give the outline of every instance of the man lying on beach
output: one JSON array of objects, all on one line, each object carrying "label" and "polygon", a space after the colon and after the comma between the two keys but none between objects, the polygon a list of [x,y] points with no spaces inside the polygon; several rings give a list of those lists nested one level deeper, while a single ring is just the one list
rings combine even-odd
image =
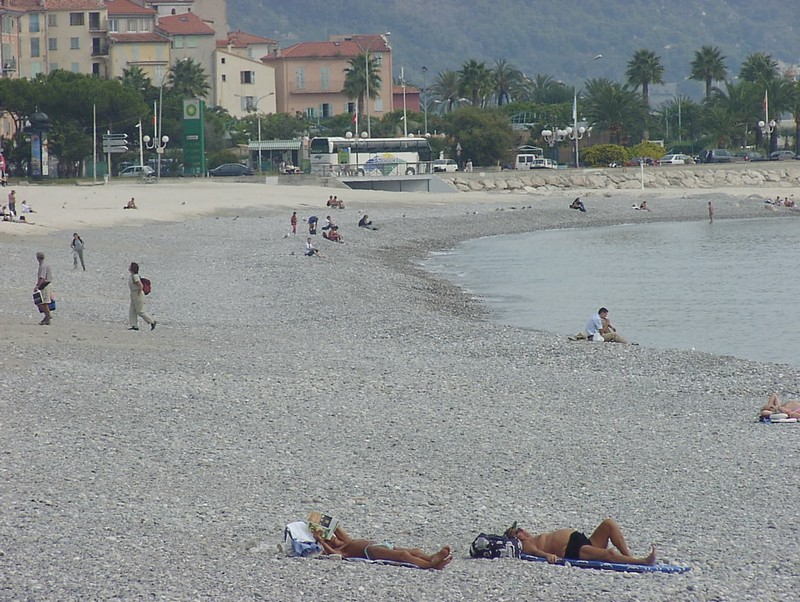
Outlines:
[{"label": "man lying on beach", "polygon": [[347,558],[361,558],[369,560],[386,560],[413,564],[420,568],[441,570],[452,561],[451,548],[446,546],[433,555],[427,555],[422,550],[415,548],[405,548],[397,547],[388,542],[378,542],[362,539],[352,539],[341,527],[337,527],[329,539],[325,539],[315,530],[314,536],[318,543],[322,546],[324,554],[337,554]]},{"label": "man lying on beach", "polygon": [[[519,539],[524,553],[546,559],[551,564],[562,558],[566,560],[590,560],[629,564],[654,565],[656,561],[656,550],[654,545],[649,555],[641,558],[632,556],[618,523],[609,518],[602,521],[590,537],[574,529],[566,528],[535,535],[518,526],[516,521],[507,529],[505,535]],[[608,548],[610,542],[617,550]]]},{"label": "man lying on beach", "polygon": [[759,417],[763,421],[769,421],[772,414],[786,414],[788,418],[796,418],[800,419],[800,402],[794,400],[790,400],[782,403],[776,391],[770,395],[768,402],[760,411]]}]

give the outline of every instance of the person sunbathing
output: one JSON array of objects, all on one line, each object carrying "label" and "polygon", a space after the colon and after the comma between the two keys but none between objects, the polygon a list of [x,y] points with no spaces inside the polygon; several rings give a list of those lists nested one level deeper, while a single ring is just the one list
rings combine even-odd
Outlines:
[{"label": "person sunbathing", "polygon": [[[543,558],[552,564],[562,558],[566,560],[591,560],[629,564],[654,565],[656,561],[656,549],[654,545],[649,555],[641,558],[632,556],[618,523],[612,519],[606,518],[600,524],[588,539],[585,534],[574,529],[566,528],[535,535],[518,526],[516,521],[507,529],[505,535],[517,538],[520,542],[524,553]],[[610,542],[616,550],[608,548]]]},{"label": "person sunbathing", "polygon": [[343,238],[341,234],[339,234],[337,226],[333,226],[327,233],[327,237],[323,232],[323,237],[328,239],[329,241],[343,243]]},{"label": "person sunbathing", "polygon": [[790,400],[784,403],[781,402],[777,392],[773,392],[770,396],[768,402],[760,411],[759,417],[763,421],[769,421],[771,414],[785,414],[790,418],[795,418],[800,419],[800,401]]},{"label": "person sunbathing", "polygon": [[386,560],[413,564],[424,569],[444,569],[452,560],[452,552],[450,546],[444,546],[436,553],[432,555],[425,554],[422,550],[415,548],[407,548],[397,547],[387,542],[376,542],[364,539],[352,539],[341,527],[337,527],[329,539],[324,539],[317,531],[313,531],[315,539],[323,547],[323,554],[337,554],[347,558],[361,558],[369,560]]}]

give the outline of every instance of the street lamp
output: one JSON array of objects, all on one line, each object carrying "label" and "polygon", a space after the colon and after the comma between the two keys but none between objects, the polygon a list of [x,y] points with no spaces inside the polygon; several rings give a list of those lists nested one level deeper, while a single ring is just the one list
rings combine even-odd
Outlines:
[{"label": "street lamp", "polygon": [[167,145],[170,139],[167,135],[163,135],[160,139],[152,139],[146,134],[142,139],[146,148],[151,150],[156,149],[158,163],[157,170],[157,178],[160,179],[161,171],[161,166],[162,156]]},{"label": "street lamp", "polygon": [[542,130],[541,133],[543,139],[551,148],[551,158],[556,165],[558,162],[558,149],[557,144],[563,141],[568,136],[569,132],[564,129],[560,129],[556,127],[552,129],[548,128]]},{"label": "street lamp", "polygon": [[[258,172],[262,171],[262,150],[261,123],[260,114],[258,110],[258,105],[261,100],[275,94],[275,92],[271,92],[269,93],[257,98],[254,102],[249,102],[246,108],[247,112],[255,111],[257,114],[257,125],[258,147]],[[248,98],[248,97],[240,95],[235,95],[240,98]]]},{"label": "street lamp", "polygon": [[[763,135],[770,136],[776,128],[777,123],[774,119],[770,120],[768,113],[768,89],[765,93],[764,101],[765,119],[758,122],[758,125]],[[765,145],[768,154],[772,147],[768,139]]]},{"label": "street lamp", "polygon": [[427,90],[426,85],[427,67],[422,65],[423,80],[423,84],[422,95],[423,99],[424,121],[424,132],[426,136],[428,133],[427,106]]},{"label": "street lamp", "polygon": [[[573,125],[570,132],[568,132],[569,138],[574,141],[575,168],[579,168],[579,141],[587,130],[584,126],[578,127],[577,106],[577,87],[574,85],[573,110]],[[598,54],[593,57],[582,64],[580,68],[581,69],[590,63],[604,58],[602,54]]]},{"label": "street lamp", "polygon": [[[371,138],[371,123],[369,105],[369,81],[370,77],[369,58],[369,48],[365,49],[357,39],[353,38],[359,48],[365,57],[365,105],[367,116],[367,137]],[[391,32],[386,32],[380,35],[388,47],[388,42],[384,37],[391,35]]]}]

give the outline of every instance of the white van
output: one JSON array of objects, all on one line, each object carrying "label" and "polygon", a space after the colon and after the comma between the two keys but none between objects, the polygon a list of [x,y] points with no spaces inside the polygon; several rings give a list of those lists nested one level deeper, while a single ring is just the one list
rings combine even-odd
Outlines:
[{"label": "white van", "polygon": [[539,155],[529,154],[521,154],[516,157],[515,169],[519,170],[534,169],[556,169],[556,165],[552,161]]}]

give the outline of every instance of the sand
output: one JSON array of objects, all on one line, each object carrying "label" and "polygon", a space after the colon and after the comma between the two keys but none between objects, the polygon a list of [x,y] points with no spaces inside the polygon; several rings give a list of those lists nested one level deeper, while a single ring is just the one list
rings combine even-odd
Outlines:
[{"label": "sand", "polygon": [[[786,190],[582,192],[589,214],[565,209],[574,193],[425,195],[342,190],[347,210],[326,210],[327,189],[195,181],[149,185],[113,185],[93,187],[17,186],[17,198],[33,204],[35,225],[0,224],[0,330],[5,344],[0,385],[0,598],[18,600],[91,599],[548,600],[782,600],[792,596],[797,583],[797,465],[800,428],[755,424],[756,411],[772,389],[796,395],[799,369],[692,352],[573,342],[556,335],[490,323],[476,299],[422,271],[416,260],[472,237],[555,227],[579,228],[637,221],[707,219],[706,202],[713,198],[717,219],[756,217],[797,218],[791,210],[766,211],[759,197]],[[506,561],[469,560],[468,545],[480,531],[497,531],[514,519],[534,530],[570,526],[589,532],[606,515],[618,518],[634,553],[643,554],[655,542],[664,561],[691,565],[688,575],[623,575]],[[457,559],[442,573],[348,564],[339,561],[287,559],[274,553],[284,525],[314,509],[338,515],[352,534],[433,550],[453,545]],[[159,323],[156,330],[127,331],[126,267],[135,259],[155,285],[147,309]],[[286,237],[292,210],[302,217],[331,215],[341,226],[345,245],[316,239],[324,258],[303,256],[304,235]],[[35,280],[35,251],[46,252],[60,304],[51,327],[41,327],[29,297]],[[86,241],[87,271],[73,270],[69,242],[74,230]],[[356,229],[361,211],[367,211],[380,230]],[[632,201],[647,197],[651,213],[631,212]],[[121,210],[132,195],[141,209]]]}]

